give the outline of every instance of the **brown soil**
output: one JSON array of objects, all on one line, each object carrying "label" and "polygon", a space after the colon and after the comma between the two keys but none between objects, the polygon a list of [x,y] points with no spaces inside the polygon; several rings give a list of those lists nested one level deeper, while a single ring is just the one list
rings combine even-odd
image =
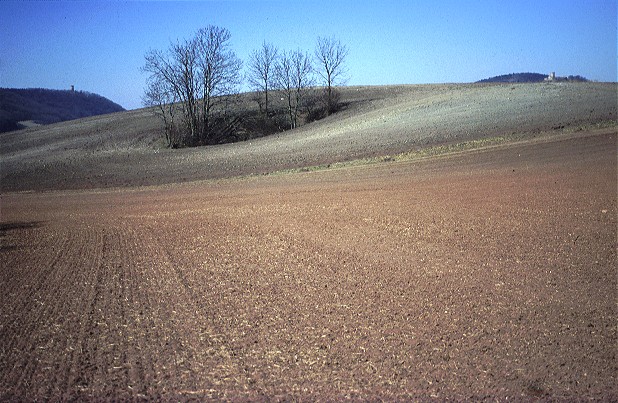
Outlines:
[{"label": "brown soil", "polygon": [[89,399],[158,399],[309,400],[434,398],[439,399],[618,399],[616,352],[616,226],[616,128],[612,128],[410,162],[400,162],[308,173],[189,183],[147,188],[2,194],[0,268],[0,400]]}]

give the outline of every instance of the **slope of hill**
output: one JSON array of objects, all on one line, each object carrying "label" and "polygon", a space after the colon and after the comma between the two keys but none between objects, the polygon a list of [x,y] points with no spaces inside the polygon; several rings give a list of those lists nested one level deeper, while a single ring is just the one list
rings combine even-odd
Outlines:
[{"label": "slope of hill", "polygon": [[[549,75],[537,73],[511,73],[513,74],[508,74],[496,76],[485,79],[478,81],[480,83],[528,83],[541,82],[545,81],[548,76]],[[558,81],[562,81],[585,82],[589,80],[579,75],[575,76],[572,75],[567,77],[556,77],[555,80]]]},{"label": "slope of hill", "polygon": [[122,111],[124,110],[121,106],[99,95],[81,91],[55,90],[37,88],[33,89],[16,89],[0,88],[0,132],[16,130],[26,127],[22,122],[32,122],[36,124],[49,124],[86,117]]},{"label": "slope of hill", "polygon": [[450,84],[365,87],[346,87],[341,89],[341,98],[346,107],[338,113],[290,131],[238,143],[178,150],[164,148],[160,121],[147,109],[123,112],[0,134],[1,171],[0,176],[2,191],[87,188],[160,184],[262,173],[406,152],[427,146],[516,134],[533,135],[543,131],[571,130],[604,122],[616,122],[617,110],[616,97],[617,83],[591,83],[557,82],[514,85],[508,84]]}]

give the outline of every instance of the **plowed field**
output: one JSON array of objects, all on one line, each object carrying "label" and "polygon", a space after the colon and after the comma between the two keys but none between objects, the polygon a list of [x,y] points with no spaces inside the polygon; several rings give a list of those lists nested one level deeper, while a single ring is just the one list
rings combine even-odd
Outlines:
[{"label": "plowed field", "polygon": [[0,400],[71,399],[189,399],[306,400],[439,398],[467,399],[536,397],[618,399],[616,312],[616,129],[555,137],[545,142],[525,143],[410,162],[389,163],[317,172],[102,191],[63,191],[3,194],[1,199],[0,302]]}]

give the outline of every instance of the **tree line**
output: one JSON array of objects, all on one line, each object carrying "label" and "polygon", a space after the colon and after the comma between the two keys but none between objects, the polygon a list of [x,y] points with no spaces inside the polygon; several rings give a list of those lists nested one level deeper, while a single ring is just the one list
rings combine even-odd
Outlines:
[{"label": "tree line", "polygon": [[[315,115],[328,115],[339,109],[339,99],[335,86],[345,83],[347,76],[345,64],[349,49],[336,38],[318,38],[313,54],[302,50],[282,51],[272,44],[264,42],[259,48],[252,51],[247,62],[247,71],[243,76],[243,63],[230,46],[231,34],[227,29],[211,25],[197,31],[193,37],[187,40],[172,42],[167,50],[151,50],[146,53],[143,71],[149,74],[143,100],[144,106],[152,106],[163,123],[167,146],[174,148],[218,143],[224,141],[242,119],[234,105],[234,98],[245,79],[256,94],[254,99],[258,104],[262,122],[266,124],[283,110],[273,108],[273,92],[283,101],[287,128],[296,128],[300,117],[312,109]],[[316,93],[318,85],[322,87],[321,93]]]}]

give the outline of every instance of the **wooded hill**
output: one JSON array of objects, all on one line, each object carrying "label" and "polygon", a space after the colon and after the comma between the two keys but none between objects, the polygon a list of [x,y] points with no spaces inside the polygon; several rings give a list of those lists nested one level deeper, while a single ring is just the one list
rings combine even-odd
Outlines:
[{"label": "wooded hill", "polygon": [[31,121],[36,124],[49,124],[86,117],[122,111],[125,110],[121,106],[100,95],[82,91],[60,90],[55,90],[38,88],[34,89],[16,89],[0,88],[0,132],[17,130],[26,127],[21,122]]},{"label": "wooded hill", "polygon": [[[478,81],[480,83],[522,83],[543,82],[548,76],[547,74],[533,73],[514,73],[496,76],[488,78]],[[556,76],[554,81],[570,81],[585,82],[589,80],[579,75],[575,76],[571,75],[566,77],[560,77]]]}]

